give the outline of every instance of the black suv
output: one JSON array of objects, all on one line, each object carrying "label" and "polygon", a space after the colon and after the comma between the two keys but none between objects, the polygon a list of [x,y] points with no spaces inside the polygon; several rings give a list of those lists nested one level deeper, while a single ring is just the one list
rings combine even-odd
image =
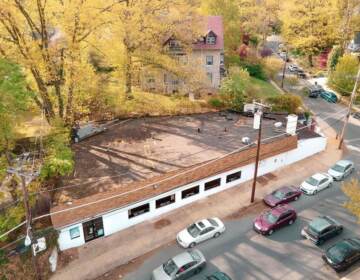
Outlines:
[{"label": "black suv", "polygon": [[310,240],[316,244],[316,245],[320,245],[322,244],[327,240],[331,238],[340,234],[343,230],[343,226],[333,219],[328,216],[320,216],[311,221],[308,225],[309,226],[304,227],[301,233],[302,236]]},{"label": "black suv", "polygon": [[327,263],[336,271],[341,271],[345,270],[355,263],[360,260],[360,238],[349,238],[338,242],[326,250],[324,255],[322,257],[326,263]]}]

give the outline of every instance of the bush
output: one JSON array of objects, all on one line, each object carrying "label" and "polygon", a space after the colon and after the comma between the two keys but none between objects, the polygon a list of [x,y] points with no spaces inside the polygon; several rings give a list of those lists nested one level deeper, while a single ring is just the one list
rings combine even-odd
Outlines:
[{"label": "bush", "polygon": [[264,57],[268,57],[272,55],[273,51],[269,48],[264,47],[260,52],[261,57],[266,58]]},{"label": "bush", "polygon": [[358,71],[359,63],[357,57],[352,55],[344,55],[339,61],[334,71],[330,75],[329,81],[331,85],[337,89],[343,96],[349,96],[353,89],[355,82],[356,76]]},{"label": "bush", "polygon": [[266,75],[272,79],[275,79],[279,72],[283,69],[284,65],[284,64],[280,59],[273,57],[266,57],[268,58],[263,59],[262,63],[264,67],[264,72],[265,70]]},{"label": "bush", "polygon": [[48,179],[53,177],[69,175],[73,171],[74,165],[73,153],[70,146],[70,131],[60,123],[56,123],[51,133],[46,142],[46,154],[43,165],[41,171],[41,177],[44,179]]},{"label": "bush", "polygon": [[343,52],[340,46],[334,46],[331,51],[328,58],[328,64],[327,62],[328,68],[329,73],[331,73],[336,67],[339,61],[339,60],[343,54]]},{"label": "bush", "polygon": [[223,101],[217,98],[212,98],[208,100],[208,103],[213,107],[218,109],[223,107],[224,105]]},{"label": "bush", "polygon": [[249,74],[246,70],[235,67],[229,69],[230,76],[223,80],[220,90],[220,95],[223,101],[223,104],[227,107],[238,111],[242,111],[245,97],[246,93],[245,94],[246,89],[250,83],[250,79]]},{"label": "bush", "polygon": [[302,100],[299,96],[288,94],[284,94],[286,95],[281,95],[273,97],[268,98],[268,102],[272,105],[272,110],[278,112],[286,112],[290,114],[294,114],[298,112],[299,107],[301,107],[303,103],[302,104]]},{"label": "bush", "polygon": [[287,82],[290,84],[288,85],[295,86],[299,84],[299,80],[297,76],[293,75],[291,75],[287,77]]},{"label": "bush", "polygon": [[254,77],[258,79],[266,81],[267,79],[266,73],[265,73],[263,65],[260,63],[255,63],[247,61],[242,61],[240,64],[241,67],[245,69],[246,69],[250,76]]}]

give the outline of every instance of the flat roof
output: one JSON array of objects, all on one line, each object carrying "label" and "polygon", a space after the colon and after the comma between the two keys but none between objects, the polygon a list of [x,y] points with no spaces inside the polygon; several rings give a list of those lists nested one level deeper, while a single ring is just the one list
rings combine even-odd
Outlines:
[{"label": "flat roof", "polygon": [[[75,154],[75,170],[73,176],[63,179],[64,188],[56,193],[55,200],[59,203],[63,203],[98,193],[115,189],[123,184],[138,181],[165,174],[168,172],[181,169],[213,159],[245,146],[242,142],[242,137],[249,137],[251,141],[256,141],[258,132],[252,128],[254,119],[245,117],[235,113],[221,114],[219,112],[171,117],[155,117],[132,119],[109,128],[106,132],[83,141],[73,146]],[[274,127],[274,123],[280,121],[264,119],[262,137],[266,138],[283,134],[285,125],[279,130]]]},{"label": "flat roof", "polygon": [[[249,147],[242,143],[242,137],[249,137],[251,141],[256,141],[258,132],[252,128],[253,119],[244,117],[234,113],[223,114],[217,113],[208,113],[186,116],[133,119],[110,128],[106,132],[74,145],[76,161],[74,176],[66,180],[64,188],[56,194],[58,202],[51,210],[53,227],[59,228],[101,215],[162,194],[177,188],[208,177],[249,164],[254,161],[256,153],[256,144]],[[261,150],[261,158],[267,158],[296,148],[299,135],[292,137],[288,135],[283,135],[285,124],[281,130],[274,127],[274,123],[279,120],[263,120],[263,139],[272,137],[269,141],[264,141]],[[241,153],[234,153],[226,157],[229,153],[244,147]],[[221,156],[221,160],[213,161]],[[313,133],[313,137],[320,136]]]}]

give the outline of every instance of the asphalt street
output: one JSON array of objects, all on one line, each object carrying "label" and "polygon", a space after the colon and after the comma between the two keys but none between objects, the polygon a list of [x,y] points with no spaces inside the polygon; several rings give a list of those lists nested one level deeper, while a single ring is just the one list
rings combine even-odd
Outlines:
[{"label": "asphalt street", "polygon": [[[323,251],[335,242],[343,238],[355,236],[360,236],[360,228],[356,220],[342,205],[347,200],[340,188],[341,183],[336,182],[332,187],[321,192],[314,196],[303,196],[299,201],[292,203],[299,215],[297,221],[292,225],[279,230],[270,237],[262,236],[254,232],[252,228],[255,215],[248,216],[237,220],[225,221],[227,231],[217,239],[207,241],[197,246],[203,253],[207,260],[207,265],[204,271],[197,276],[191,278],[192,280],[201,279],[217,270],[225,271],[233,280],[250,279],[338,279],[347,274],[337,274],[322,261],[321,256]],[[344,233],[319,247],[302,238],[300,234],[301,230],[307,222],[318,215],[330,215],[344,225]],[[316,117],[324,119],[330,126],[339,131],[343,123],[339,119],[346,114],[346,106],[339,104],[331,104],[320,98],[314,99],[304,97],[304,104],[316,113]],[[129,280],[151,279],[151,271],[170,258],[183,251],[178,245],[174,244],[159,251],[146,260],[137,270],[125,276],[124,279]],[[360,156],[360,121],[352,119],[347,130],[345,143],[349,146],[345,157],[354,161],[357,167],[352,176],[359,177]],[[351,269],[359,268],[360,264]]]}]

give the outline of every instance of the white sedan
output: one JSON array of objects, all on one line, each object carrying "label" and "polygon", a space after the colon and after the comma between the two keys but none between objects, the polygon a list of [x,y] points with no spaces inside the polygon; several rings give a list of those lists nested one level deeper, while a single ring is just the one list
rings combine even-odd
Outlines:
[{"label": "white sedan", "polygon": [[306,194],[310,195],[314,195],[320,191],[327,188],[331,186],[333,182],[333,178],[329,174],[323,173],[316,173],[303,182],[300,186],[300,189]]},{"label": "white sedan", "polygon": [[351,174],[354,170],[354,164],[352,161],[346,160],[340,160],[333,166],[328,170],[328,174],[332,176],[334,179],[338,181],[343,179],[347,176]]},{"label": "white sedan", "polygon": [[217,238],[225,231],[225,227],[222,221],[218,218],[207,218],[209,219],[204,219],[193,224],[188,227],[180,232],[177,236],[177,241],[179,245],[185,248],[193,248],[195,245],[200,243],[211,238]]}]

